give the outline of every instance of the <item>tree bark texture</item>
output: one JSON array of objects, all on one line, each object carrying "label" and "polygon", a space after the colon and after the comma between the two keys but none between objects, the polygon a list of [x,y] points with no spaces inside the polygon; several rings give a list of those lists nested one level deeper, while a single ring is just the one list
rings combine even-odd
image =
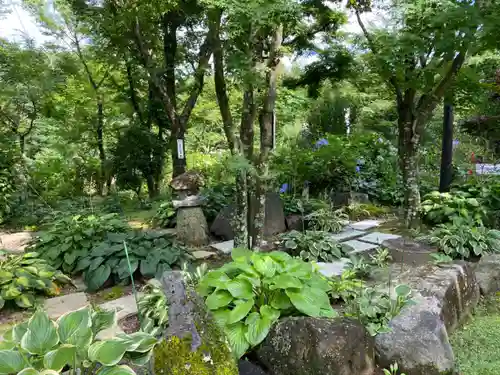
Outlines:
[{"label": "tree bark texture", "polygon": [[443,130],[441,163],[440,174],[440,181],[439,192],[449,192],[452,178],[453,167],[452,163],[453,159],[453,120],[454,122],[453,105],[451,99],[447,94],[444,103]]}]

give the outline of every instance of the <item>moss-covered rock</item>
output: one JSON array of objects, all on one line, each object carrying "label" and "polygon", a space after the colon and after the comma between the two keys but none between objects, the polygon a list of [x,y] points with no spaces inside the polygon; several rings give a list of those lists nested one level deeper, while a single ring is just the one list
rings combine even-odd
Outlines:
[{"label": "moss-covered rock", "polygon": [[153,355],[153,367],[155,375],[238,375],[238,368],[224,335],[205,306],[202,299],[197,295],[193,288],[186,284],[180,271],[165,273],[162,281],[165,293],[169,302],[169,325],[164,336],[164,341],[155,347]]}]

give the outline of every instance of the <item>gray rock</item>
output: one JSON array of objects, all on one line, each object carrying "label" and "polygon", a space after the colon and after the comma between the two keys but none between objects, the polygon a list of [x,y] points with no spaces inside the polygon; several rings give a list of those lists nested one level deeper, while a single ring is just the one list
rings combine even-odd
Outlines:
[{"label": "gray rock", "polygon": [[230,254],[231,252],[234,247],[234,240],[229,240],[231,241],[227,241],[218,243],[211,244],[210,246],[215,249],[225,254]]},{"label": "gray rock", "polygon": [[354,255],[367,256],[374,253],[378,248],[378,246],[377,245],[359,241],[357,240],[349,240],[351,241],[342,242],[342,246],[347,249],[347,251],[350,255]]},{"label": "gray rock", "polygon": [[169,325],[165,331],[163,341],[154,347],[153,356],[153,366],[156,374],[171,374],[175,372],[185,375],[216,374],[238,375],[238,367],[229,347],[225,336],[207,309],[203,300],[196,292],[193,287],[186,283],[182,271],[172,271],[164,273],[162,280],[165,295],[169,303]]},{"label": "gray rock", "polygon": [[175,209],[183,207],[197,207],[202,205],[204,201],[202,197],[199,195],[190,195],[192,196],[188,196],[182,200],[173,200],[172,202],[174,210]]},{"label": "gray rock", "polygon": [[[134,294],[130,294],[111,301],[106,302],[98,306],[103,310],[112,311],[116,311],[117,315],[117,320],[119,321],[127,318],[133,315],[136,315],[138,311],[136,302]],[[138,293],[138,298],[142,296],[142,293]]]},{"label": "gray rock", "polygon": [[[276,234],[286,232],[286,226],[283,205],[278,193],[270,192],[266,194],[264,232],[264,236],[268,237]],[[234,239],[234,233],[232,227],[232,220],[235,209],[234,205],[230,205],[221,210],[210,227],[210,232],[216,236],[228,240]]]},{"label": "gray rock", "polygon": [[447,337],[464,321],[468,318],[473,308],[477,305],[479,298],[479,288],[472,268],[464,262],[457,263],[448,266],[440,267],[429,265],[414,267],[401,274],[391,281],[392,286],[399,284],[406,284],[412,288],[415,305],[408,306],[390,322],[391,332],[377,335],[375,341],[378,364],[382,367],[386,367],[397,361],[401,371],[409,375],[453,375],[455,366],[453,352]]},{"label": "gray rock", "polygon": [[244,360],[239,360],[238,364],[239,374],[240,375],[268,375],[260,367],[248,361]]},{"label": "gray rock", "polygon": [[372,375],[374,370],[374,341],[363,326],[355,320],[346,318],[329,319],[304,317],[286,318],[275,324],[261,346],[257,351],[258,360],[274,375],[289,375],[293,374],[310,375],[338,374],[343,375]]},{"label": "gray rock", "polygon": [[400,237],[400,238],[386,240],[382,243],[382,247],[387,248],[392,258],[393,262],[409,264],[417,266],[424,264],[432,260],[431,254],[437,252],[436,248],[425,244]]},{"label": "gray rock", "polygon": [[389,240],[401,238],[401,236],[399,235],[390,234],[379,232],[372,232],[358,239],[360,241],[366,242],[378,245],[381,245],[384,241]]},{"label": "gray rock", "polygon": [[359,222],[351,223],[349,226],[350,228],[362,231],[371,229],[380,226],[383,222],[383,220],[364,220]]},{"label": "gray rock", "polygon": [[336,193],[332,198],[334,205],[338,207],[348,205],[352,203],[361,203],[363,204],[370,203],[368,195],[364,193],[348,192],[346,193]]},{"label": "gray rock", "polygon": [[390,322],[391,332],[377,335],[375,339],[375,344],[377,356],[377,364],[382,368],[388,368],[392,363],[397,362],[401,372],[407,375],[453,375],[455,367],[453,351],[448,339],[448,334],[445,326],[440,316],[440,301],[435,297],[420,298],[416,305],[408,307]]},{"label": "gray rock", "polygon": [[304,228],[303,223],[302,216],[297,214],[293,214],[285,217],[286,224],[286,228],[289,230],[293,230],[302,231]]},{"label": "gray rock", "polygon": [[317,264],[320,273],[327,277],[337,276],[341,276],[349,261],[349,259],[343,258],[338,261],[329,263],[318,262]]},{"label": "gray rock", "polygon": [[348,228],[338,233],[332,234],[332,238],[338,242],[346,241],[349,240],[357,238],[362,236],[366,233],[365,232],[352,229]]},{"label": "gray rock", "polygon": [[177,217],[176,231],[177,239],[186,244],[194,246],[203,246],[209,244],[208,225],[201,207],[183,207],[178,209],[176,219]]},{"label": "gray rock", "polygon": [[482,256],[480,260],[475,267],[475,272],[478,283],[482,294],[485,295],[493,294],[500,291],[500,254],[488,254]]},{"label": "gray rock", "polygon": [[31,240],[33,236],[33,232],[23,231],[25,232],[9,233],[0,233],[0,248],[9,252],[16,253],[23,253],[28,244]]},{"label": "gray rock", "polygon": [[44,309],[48,314],[51,319],[56,319],[68,312],[74,311],[84,307],[88,305],[88,300],[86,294],[83,292],[76,292],[78,293],[73,293],[62,296],[52,298],[45,300],[44,305]]}]

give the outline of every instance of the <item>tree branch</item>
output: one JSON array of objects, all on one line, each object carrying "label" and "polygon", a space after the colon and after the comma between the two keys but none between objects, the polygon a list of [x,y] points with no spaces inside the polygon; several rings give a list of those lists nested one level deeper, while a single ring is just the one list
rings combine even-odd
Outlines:
[{"label": "tree branch", "polygon": [[[374,40],[368,31],[361,18],[359,10],[355,8],[355,12],[358,23],[361,28],[371,50],[373,54],[377,57],[379,52],[375,44]],[[387,76],[388,81],[393,87],[395,91],[398,103],[401,104],[403,100],[403,97],[401,89],[398,84],[396,78],[394,74],[390,73],[388,78]]]},{"label": "tree branch", "polygon": [[94,80],[86,61],[83,55],[78,38],[76,31],[74,31],[74,41],[78,56],[83,65],[89,81],[95,91],[97,91],[98,87],[95,81]]}]

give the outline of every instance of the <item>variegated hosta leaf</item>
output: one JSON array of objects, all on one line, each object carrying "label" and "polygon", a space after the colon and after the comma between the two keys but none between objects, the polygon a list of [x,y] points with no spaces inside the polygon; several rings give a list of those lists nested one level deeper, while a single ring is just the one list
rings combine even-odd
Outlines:
[{"label": "variegated hosta leaf", "polygon": [[57,321],[58,327],[58,331],[61,343],[70,344],[82,349],[88,347],[92,341],[93,335],[92,328],[91,312],[89,306],[81,309],[64,314]]},{"label": "variegated hosta leaf", "polygon": [[113,366],[119,363],[123,356],[127,350],[128,344],[122,340],[116,339],[112,339],[114,340],[101,341],[93,343],[89,348],[88,352],[88,356],[90,361],[98,362],[106,366]]},{"label": "variegated hosta leaf", "polygon": [[101,367],[97,372],[96,375],[135,375],[135,373],[130,367],[123,365],[119,366],[105,367]]},{"label": "variegated hosta leaf", "polygon": [[59,336],[57,330],[57,326],[55,322],[51,321],[46,313],[42,311],[36,311],[28,322],[28,328],[21,340],[21,347],[29,353],[43,355],[49,351],[59,343]]},{"label": "variegated hosta leaf", "polygon": [[150,351],[155,345],[158,341],[155,337],[148,333],[144,332],[137,332],[130,334],[120,334],[114,339],[121,341],[127,346],[125,351],[129,352],[136,351],[134,352],[144,353]]},{"label": "variegated hosta leaf", "polygon": [[115,326],[117,323],[116,311],[94,311],[92,314],[92,330],[95,336],[101,331]]},{"label": "variegated hosta leaf", "polygon": [[67,365],[73,363],[77,350],[75,346],[68,344],[64,344],[60,346],[60,347],[45,354],[43,362],[44,362],[44,367],[51,370],[60,371]]},{"label": "variegated hosta leaf", "polygon": [[23,357],[20,352],[11,350],[0,350],[0,374],[9,374],[16,373],[24,369],[27,365],[25,362]]}]

